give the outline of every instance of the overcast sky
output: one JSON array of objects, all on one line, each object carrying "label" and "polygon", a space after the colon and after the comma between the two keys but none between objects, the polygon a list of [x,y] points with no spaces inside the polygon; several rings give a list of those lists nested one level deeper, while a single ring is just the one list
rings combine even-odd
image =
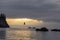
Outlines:
[{"label": "overcast sky", "polygon": [[14,18],[12,17],[19,18],[23,17],[24,19],[24,17],[38,19],[43,20],[47,22],[57,23],[55,24],[59,26],[60,26],[60,0],[0,0],[0,11],[2,11],[8,16],[6,17]]}]

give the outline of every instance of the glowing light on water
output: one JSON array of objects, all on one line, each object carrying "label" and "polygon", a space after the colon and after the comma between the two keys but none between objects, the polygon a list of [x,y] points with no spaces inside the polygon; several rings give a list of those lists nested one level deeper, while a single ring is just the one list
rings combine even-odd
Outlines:
[{"label": "glowing light on water", "polygon": [[8,24],[18,26],[24,26],[24,21],[26,24],[26,26],[39,26],[43,24],[44,22],[42,20],[38,20],[26,18],[7,18],[7,20]]}]

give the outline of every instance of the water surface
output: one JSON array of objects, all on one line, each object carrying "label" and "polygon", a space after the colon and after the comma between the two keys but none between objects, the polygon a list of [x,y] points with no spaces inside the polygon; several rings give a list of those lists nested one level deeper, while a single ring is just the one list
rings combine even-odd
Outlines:
[{"label": "water surface", "polygon": [[0,40],[60,40],[60,32],[37,32],[33,30],[25,29],[18,29],[10,28],[8,29],[0,29]]}]

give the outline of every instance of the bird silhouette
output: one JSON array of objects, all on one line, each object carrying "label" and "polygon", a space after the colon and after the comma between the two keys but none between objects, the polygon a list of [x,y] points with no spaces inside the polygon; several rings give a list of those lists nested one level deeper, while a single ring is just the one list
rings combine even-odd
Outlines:
[{"label": "bird silhouette", "polygon": [[25,25],[26,25],[25,21],[24,24]]}]

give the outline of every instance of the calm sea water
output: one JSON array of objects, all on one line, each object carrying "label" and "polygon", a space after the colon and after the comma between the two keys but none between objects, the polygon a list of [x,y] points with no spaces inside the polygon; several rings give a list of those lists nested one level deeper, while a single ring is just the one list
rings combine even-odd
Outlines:
[{"label": "calm sea water", "polygon": [[0,40],[60,40],[60,32],[50,32],[52,31],[48,32],[37,32],[33,30],[25,29],[20,29],[14,28],[16,29],[12,28],[8,28],[10,29],[0,29]]}]

